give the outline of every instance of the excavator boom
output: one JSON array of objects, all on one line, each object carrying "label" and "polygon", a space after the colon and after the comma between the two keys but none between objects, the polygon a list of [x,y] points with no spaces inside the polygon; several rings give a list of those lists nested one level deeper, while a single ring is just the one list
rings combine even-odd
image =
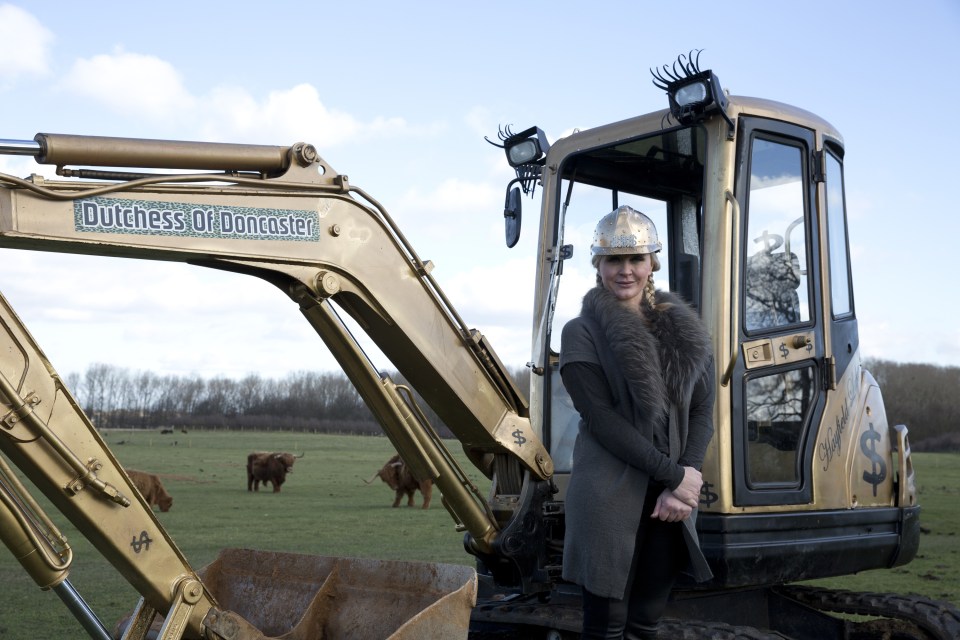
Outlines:
[{"label": "excavator boom", "polygon": [[[457,437],[469,457],[491,476],[495,469],[515,469],[501,476],[519,478],[523,473],[543,483],[552,475],[551,460],[531,427],[526,402],[483,336],[465,326],[430,273],[432,265],[421,261],[384,209],[325,163],[312,146],[268,147],[38,134],[34,143],[6,141],[1,147],[11,153],[34,153],[38,161],[54,163],[63,177],[96,179],[100,182],[0,176],[0,247],[183,262],[260,277],[281,288],[299,307],[351,379],[397,449],[418,476],[434,480],[456,522],[468,532],[478,553],[493,553],[498,535],[511,516],[496,515],[446,450],[405,389],[373,366],[340,317],[343,312],[350,314]],[[181,592],[190,594],[189,612],[183,615],[195,634],[211,625],[204,618],[216,605],[148,508],[129,501],[136,493],[119,464],[12,311],[6,304],[0,310],[6,343],[0,399],[14,417],[0,437],[0,448],[124,575],[152,607],[166,613]],[[204,173],[157,174],[157,168],[199,170]],[[520,485],[502,480],[501,491],[519,493]],[[150,168],[152,173],[131,173],[120,168]],[[151,562],[143,562],[143,550],[152,544]]]}]

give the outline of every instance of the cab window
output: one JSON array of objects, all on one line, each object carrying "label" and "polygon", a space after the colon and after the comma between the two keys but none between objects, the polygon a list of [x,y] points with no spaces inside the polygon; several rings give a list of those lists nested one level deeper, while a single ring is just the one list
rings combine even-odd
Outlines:
[{"label": "cab window", "polygon": [[746,250],[744,302],[745,306],[745,330],[749,332],[799,324],[810,320],[806,257],[806,234],[804,222],[803,157],[799,146],[758,138],[752,147],[750,164],[748,225],[745,236]]}]

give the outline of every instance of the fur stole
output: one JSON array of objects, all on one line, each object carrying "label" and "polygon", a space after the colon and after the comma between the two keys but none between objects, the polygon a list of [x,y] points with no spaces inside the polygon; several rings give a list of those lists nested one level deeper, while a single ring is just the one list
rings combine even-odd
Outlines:
[{"label": "fur stole", "polygon": [[582,314],[597,323],[605,337],[636,404],[643,414],[662,421],[671,402],[683,407],[693,388],[709,366],[712,349],[711,340],[698,316],[686,302],[670,292],[656,291],[656,310],[644,306],[645,317],[628,309],[610,292],[600,285],[588,291],[583,300]]}]

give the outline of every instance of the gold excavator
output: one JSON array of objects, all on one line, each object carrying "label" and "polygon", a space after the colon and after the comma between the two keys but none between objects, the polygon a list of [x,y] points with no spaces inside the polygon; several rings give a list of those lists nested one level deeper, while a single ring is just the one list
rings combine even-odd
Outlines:
[{"label": "gold excavator", "polygon": [[[678,294],[698,311],[711,333],[718,385],[714,435],[705,460],[697,531],[715,578],[706,584],[678,583],[660,633],[665,637],[818,638],[960,638],[960,612],[949,604],[893,594],[860,594],[793,585],[799,581],[902,565],[914,558],[920,541],[919,507],[906,427],[888,424],[879,386],[861,362],[846,217],[843,138],[828,122],[806,111],[769,100],[728,95],[692,54],[654,72],[654,85],[666,92],[670,108],[572,134],[550,144],[541,129],[501,130],[498,140],[517,176],[505,189],[505,243],[513,248],[521,234],[522,198],[542,189],[531,322],[530,397],[525,398],[484,336],[466,324],[385,208],[329,165],[312,145],[272,146],[112,138],[40,133],[32,141],[0,140],[0,151],[56,166],[59,179],[0,175],[0,247],[182,262],[262,278],[283,290],[318,333],[416,476],[433,479],[477,567],[381,562],[227,549],[213,564],[197,572],[177,548],[5,299],[0,306],[0,530],[4,542],[40,587],[57,592],[92,638],[112,637],[68,582],[71,548],[15,474],[8,460],[102,553],[141,596],[122,638],[241,640],[276,638],[577,638],[580,621],[579,590],[561,579],[564,507],[578,417],[559,379],[560,330],[595,279],[587,248],[598,215],[627,204],[653,218],[664,242],[658,284]],[[440,440],[406,385],[397,384],[372,364],[343,320],[347,314],[456,437],[470,461],[492,481],[487,496],[477,490]],[[249,603],[258,588],[279,595]],[[279,584],[271,575],[297,576]],[[387,596],[415,593],[403,602]]]}]

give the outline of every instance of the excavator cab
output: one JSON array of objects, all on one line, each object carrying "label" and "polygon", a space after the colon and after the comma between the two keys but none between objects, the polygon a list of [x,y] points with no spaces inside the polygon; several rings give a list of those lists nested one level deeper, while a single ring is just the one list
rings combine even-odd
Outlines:
[{"label": "excavator cab", "polygon": [[[700,302],[701,242],[702,162],[685,169],[675,164],[671,158],[680,142],[675,132],[639,140],[621,141],[613,145],[573,154],[565,160],[559,174],[559,215],[556,229],[559,249],[555,253],[563,256],[552,278],[552,307],[544,339],[548,347],[544,371],[550,382],[543,422],[544,432],[559,475],[571,472],[572,454],[579,419],[560,381],[558,367],[561,329],[567,321],[579,314],[582,295],[596,284],[596,271],[591,264],[590,246],[595,226],[601,216],[625,204],[644,213],[655,222],[663,247],[659,255],[662,268],[653,275],[657,286],[677,292],[696,309]],[[662,171],[666,164],[673,165],[673,171],[652,183],[637,181],[634,176]],[[683,137],[691,142],[690,130],[684,130]]]},{"label": "excavator cab", "polygon": [[[843,180],[844,140],[830,124],[808,112],[771,101],[726,95],[715,75],[691,62],[654,83],[668,93],[670,109],[571,134],[530,160],[543,191],[535,308],[530,417],[553,457],[560,506],[570,474],[579,418],[559,378],[560,335],[565,322],[579,313],[582,295],[597,282],[589,251],[593,228],[601,216],[626,204],[654,219],[663,245],[655,286],[678,294],[699,312],[712,337],[718,390],[714,414],[715,434],[704,463],[698,531],[715,578],[703,585],[682,581],[671,605],[672,614],[825,637],[836,631],[833,620],[818,623],[777,614],[786,606],[769,586],[900,565],[914,558],[919,542],[919,515],[906,427],[888,425],[877,383],[862,366],[851,275]],[[507,138],[507,153],[519,141]]]}]

